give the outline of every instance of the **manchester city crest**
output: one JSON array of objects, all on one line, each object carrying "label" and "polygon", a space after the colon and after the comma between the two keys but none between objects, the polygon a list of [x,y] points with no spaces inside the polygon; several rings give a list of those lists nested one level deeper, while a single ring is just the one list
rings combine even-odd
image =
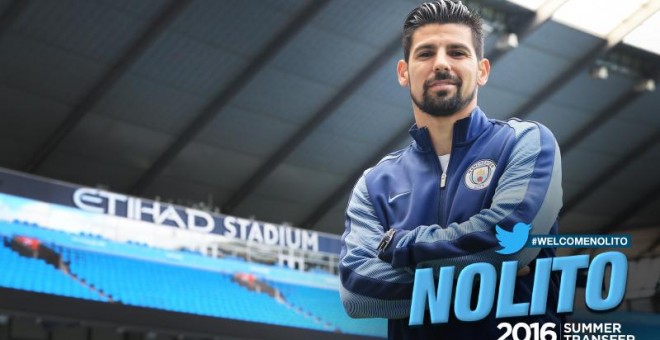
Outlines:
[{"label": "manchester city crest", "polygon": [[477,161],[470,166],[466,172],[465,177],[465,185],[469,188],[473,190],[479,190],[487,187],[490,183],[494,173],[496,165],[492,160],[486,160],[482,159],[482,160]]}]

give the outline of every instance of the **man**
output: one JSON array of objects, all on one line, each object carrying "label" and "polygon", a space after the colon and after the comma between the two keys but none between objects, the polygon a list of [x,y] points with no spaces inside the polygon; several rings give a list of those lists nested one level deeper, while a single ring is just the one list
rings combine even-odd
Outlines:
[{"label": "man", "polygon": [[[347,313],[353,317],[388,317],[389,338],[434,339],[498,339],[503,333],[496,325],[501,322],[554,322],[559,325],[561,319],[556,313],[558,277],[553,275],[550,284],[546,315],[512,319],[495,319],[494,312],[479,322],[461,322],[452,315],[446,324],[431,324],[427,315],[423,326],[407,326],[415,268],[432,267],[455,266],[458,273],[466,265],[477,262],[489,262],[499,269],[503,261],[517,260],[522,273],[528,267],[534,272],[536,258],[555,256],[552,249],[525,248],[511,255],[501,255],[495,252],[500,249],[495,232],[496,225],[510,232],[518,221],[532,225],[531,234],[556,234],[557,216],[562,204],[560,151],[551,132],[541,124],[513,119],[505,122],[488,119],[477,105],[478,88],[486,84],[490,70],[489,61],[483,57],[482,19],[458,1],[442,0],[437,2],[422,4],[409,14],[404,24],[403,35],[404,60],[398,61],[397,70],[399,83],[410,90],[415,124],[410,131],[413,140],[408,148],[389,154],[371,169],[366,170],[355,186],[346,211],[346,225],[340,258],[341,297]],[[515,290],[514,302],[530,302],[534,274],[518,275]]]}]

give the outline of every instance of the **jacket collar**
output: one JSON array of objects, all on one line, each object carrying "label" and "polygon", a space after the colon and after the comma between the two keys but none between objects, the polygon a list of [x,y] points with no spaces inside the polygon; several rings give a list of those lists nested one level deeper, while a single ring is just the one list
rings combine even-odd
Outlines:
[{"label": "jacket collar", "polygon": [[[485,130],[490,123],[488,119],[478,106],[476,107],[469,116],[455,122],[453,130],[453,145],[469,144]],[[434,151],[428,128],[424,127],[418,128],[416,124],[410,128],[409,132],[413,139],[414,139],[413,146],[422,152]]]}]

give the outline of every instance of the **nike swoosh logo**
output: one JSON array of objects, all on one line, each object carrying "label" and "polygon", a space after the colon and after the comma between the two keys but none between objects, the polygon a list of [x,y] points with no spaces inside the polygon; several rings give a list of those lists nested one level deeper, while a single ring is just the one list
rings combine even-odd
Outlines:
[{"label": "nike swoosh logo", "polygon": [[408,191],[406,192],[400,193],[394,196],[390,196],[388,202],[389,203],[391,203],[398,198],[402,196],[410,194],[410,191]]}]

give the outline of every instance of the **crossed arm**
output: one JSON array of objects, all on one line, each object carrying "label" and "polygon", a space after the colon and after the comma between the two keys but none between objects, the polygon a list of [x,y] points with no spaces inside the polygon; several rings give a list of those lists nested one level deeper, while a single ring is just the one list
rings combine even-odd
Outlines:
[{"label": "crossed arm", "polygon": [[[355,186],[346,213],[346,229],[342,239],[343,244],[340,260],[341,297],[348,314],[354,317],[404,318],[408,316],[414,276],[411,268],[431,266],[455,266],[459,269],[473,262],[489,262],[497,266],[504,261],[519,260],[519,268],[523,268],[538,256],[539,248],[526,248],[515,254],[504,256],[494,252],[497,246],[494,230],[496,224],[513,226],[517,222],[531,223],[533,227],[532,234],[547,234],[555,222],[561,206],[561,165],[558,147],[554,138],[547,129],[529,123],[519,122],[518,139],[505,170],[498,183],[491,206],[461,223],[452,223],[445,228],[438,225],[423,225],[410,230],[398,230],[388,248],[380,254],[375,250],[386,230],[375,214],[363,175]],[[466,244],[485,250],[472,254],[464,248]]]}]

